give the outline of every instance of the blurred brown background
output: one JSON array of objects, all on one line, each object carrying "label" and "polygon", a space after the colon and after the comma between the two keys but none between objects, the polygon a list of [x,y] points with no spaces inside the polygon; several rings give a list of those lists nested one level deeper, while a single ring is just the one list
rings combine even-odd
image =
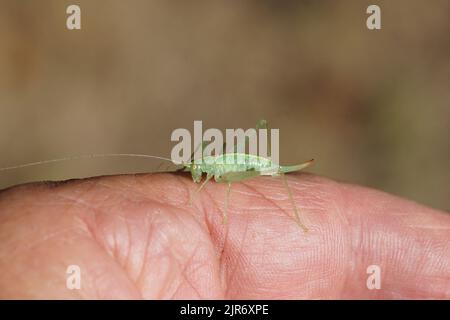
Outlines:
[{"label": "blurred brown background", "polygon": [[[169,134],[177,127],[192,128],[193,120],[204,120],[204,128],[252,128],[258,119],[266,118],[273,127],[280,129],[282,164],[291,164],[315,157],[318,164],[310,171],[334,178],[377,188],[446,210],[450,208],[449,188],[450,184],[450,0],[344,1],[256,1],[109,0],[97,1],[25,0],[0,0],[0,167],[40,160],[94,153],[127,152],[169,156],[172,145]],[[154,171],[160,162],[137,159],[91,159],[73,161],[0,173],[0,187],[36,180],[61,179],[105,174]],[[82,9],[82,31],[66,30],[66,6],[77,3]],[[382,11],[382,31],[369,31],[366,27],[366,9],[369,4],[379,4]]]}]

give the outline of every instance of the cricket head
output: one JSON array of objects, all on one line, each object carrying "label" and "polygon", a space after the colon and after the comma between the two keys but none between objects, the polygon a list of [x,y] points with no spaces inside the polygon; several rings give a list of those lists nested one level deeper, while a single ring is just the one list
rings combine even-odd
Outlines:
[{"label": "cricket head", "polygon": [[195,183],[199,183],[201,181],[202,177],[202,171],[201,166],[198,165],[194,163],[193,162],[190,166],[190,170],[192,178]]}]

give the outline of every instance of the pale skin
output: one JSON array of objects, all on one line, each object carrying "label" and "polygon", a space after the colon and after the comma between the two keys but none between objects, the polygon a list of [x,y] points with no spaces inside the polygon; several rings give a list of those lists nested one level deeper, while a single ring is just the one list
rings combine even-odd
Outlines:
[{"label": "pale skin", "polygon": [[[228,223],[224,227],[222,214],[227,184],[210,182],[195,196],[191,206],[186,203],[198,187],[187,174],[149,174],[136,176],[126,175],[71,181],[57,185],[39,183],[21,186],[0,192],[0,298],[33,298],[152,299],[320,299],[425,298],[450,299],[450,215],[383,192],[338,182],[308,174],[291,174],[286,176],[302,218],[309,231],[305,234],[296,224],[286,191],[279,179],[268,177],[259,177],[234,184],[228,207]],[[66,270],[69,265],[79,265],[82,273],[81,290],[67,290],[66,285]],[[381,290],[367,290],[367,268],[370,264],[381,267]]]}]

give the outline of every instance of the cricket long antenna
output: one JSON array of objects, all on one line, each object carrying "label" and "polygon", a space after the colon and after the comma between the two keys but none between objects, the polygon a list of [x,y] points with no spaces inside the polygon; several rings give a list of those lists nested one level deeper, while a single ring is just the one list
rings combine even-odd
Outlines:
[{"label": "cricket long antenna", "polygon": [[0,168],[0,172],[5,171],[24,168],[29,167],[40,165],[66,161],[75,160],[94,158],[117,157],[134,157],[147,158],[158,159],[162,160],[169,161],[177,165],[180,165],[184,163],[176,163],[168,158],[162,157],[143,154],[121,153],[117,153],[115,154],[96,154],[84,155],[47,160],[28,163],[19,165]]}]

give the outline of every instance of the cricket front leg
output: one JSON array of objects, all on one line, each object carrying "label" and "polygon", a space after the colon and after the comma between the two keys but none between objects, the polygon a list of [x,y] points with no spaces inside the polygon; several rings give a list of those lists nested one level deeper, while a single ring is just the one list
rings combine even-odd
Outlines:
[{"label": "cricket front leg", "polygon": [[204,187],[210,180],[213,176],[213,174],[208,173],[205,180],[201,184],[199,188],[194,192],[194,194],[189,196],[189,206],[193,205],[192,204],[193,197],[197,195]]}]

